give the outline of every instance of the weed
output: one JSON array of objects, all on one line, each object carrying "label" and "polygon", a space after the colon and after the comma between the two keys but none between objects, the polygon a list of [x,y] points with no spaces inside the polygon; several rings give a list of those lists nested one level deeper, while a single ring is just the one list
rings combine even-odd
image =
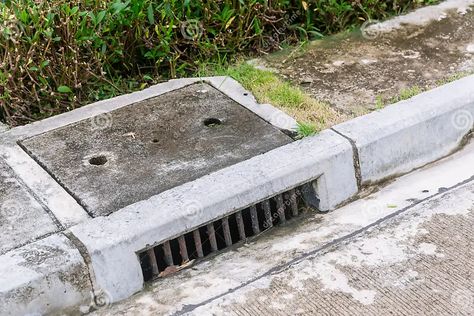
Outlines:
[{"label": "weed", "polygon": [[447,84],[463,78],[472,74],[472,72],[470,72],[464,71],[466,72],[462,72],[456,73],[447,77],[448,78],[441,79],[436,82],[436,85],[439,86]]},{"label": "weed", "polygon": [[414,87],[406,88],[402,89],[399,93],[399,95],[395,98],[393,103],[409,99],[423,92],[423,89],[417,86],[412,86]]},{"label": "weed", "polygon": [[305,123],[299,122],[298,125],[297,134],[298,132],[298,138],[302,138],[315,135],[318,132],[317,127],[309,123]]}]

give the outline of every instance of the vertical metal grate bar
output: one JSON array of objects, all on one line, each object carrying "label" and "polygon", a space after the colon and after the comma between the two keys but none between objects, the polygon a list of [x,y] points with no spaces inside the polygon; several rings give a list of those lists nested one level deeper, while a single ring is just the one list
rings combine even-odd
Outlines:
[{"label": "vertical metal grate bar", "polygon": [[197,229],[193,231],[193,237],[197,254],[199,258],[205,257],[203,252],[201,238],[199,229]]},{"label": "vertical metal grate bar", "polygon": [[240,211],[235,214],[238,228],[240,240],[244,240],[246,239],[246,235],[245,230],[243,219],[241,211]]},{"label": "vertical metal grate bar", "polygon": [[[289,190],[281,194],[271,197],[243,210],[237,211],[230,215],[221,219],[217,219],[213,222],[192,231],[193,241],[189,240],[192,237],[188,235],[183,235],[169,241],[164,242],[151,249],[145,249],[140,252],[140,262],[146,281],[152,280],[157,276],[159,276],[164,264],[167,266],[174,266],[175,262],[178,264],[178,259],[183,260],[179,264],[184,267],[190,258],[203,258],[222,249],[232,246],[234,242],[246,240],[247,236],[254,236],[276,225],[284,224],[289,220],[299,216],[304,210],[297,207],[305,205],[309,202],[302,198],[300,190],[304,189],[308,186],[306,185],[293,189]],[[190,243],[194,242],[195,249]],[[193,254],[189,253],[192,248]],[[146,253],[145,257],[141,256]],[[235,216],[235,224],[233,216]]]},{"label": "vertical metal grate bar", "polygon": [[224,235],[225,242],[227,247],[231,246],[232,244],[232,239],[229,225],[229,221],[228,217],[226,217],[222,219],[222,224]]},{"label": "vertical metal grate bar", "polygon": [[207,232],[211,246],[212,251],[214,252],[218,250],[216,237],[215,233],[215,229],[213,223],[211,223],[207,225]]},{"label": "vertical metal grate bar", "polygon": [[250,207],[250,212],[252,225],[252,229],[255,236],[256,235],[260,233],[260,231],[258,219],[257,209],[255,205],[254,205]]},{"label": "vertical metal grate bar", "polygon": [[280,223],[285,223],[286,221],[285,213],[285,209],[283,197],[280,193],[280,195],[277,195],[275,198],[277,205],[277,210],[280,221]]},{"label": "vertical metal grate bar", "polygon": [[174,265],[173,258],[171,250],[170,243],[169,241],[165,241],[167,242],[163,243],[163,249],[165,257],[165,261],[168,266],[172,266]]},{"label": "vertical metal grate bar", "polygon": [[262,202],[262,206],[264,211],[265,221],[265,228],[269,228],[273,227],[273,218],[272,218],[270,202],[269,200],[266,200]]},{"label": "vertical metal grate bar", "polygon": [[155,253],[154,248],[150,248],[152,249],[147,250],[147,253],[150,259],[150,264],[152,268],[152,272],[154,276],[159,274],[158,262],[157,264],[157,262]]},{"label": "vertical metal grate bar", "polygon": [[297,217],[299,212],[298,207],[297,198],[297,194],[295,189],[293,189],[289,191],[290,197],[290,205],[293,217]]},{"label": "vertical metal grate bar", "polygon": [[184,235],[178,238],[179,247],[180,249],[180,253],[182,260],[183,264],[184,263],[190,260],[189,259],[186,243]]}]

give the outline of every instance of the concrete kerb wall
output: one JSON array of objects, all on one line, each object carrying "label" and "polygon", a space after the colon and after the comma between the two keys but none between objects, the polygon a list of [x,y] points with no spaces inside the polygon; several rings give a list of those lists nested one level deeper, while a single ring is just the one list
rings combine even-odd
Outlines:
[{"label": "concrete kerb wall", "polygon": [[[232,79],[225,77],[214,77],[210,78],[195,78],[174,80],[151,87],[142,91],[95,103],[70,112],[24,126],[11,129],[3,129],[4,125],[0,126],[0,155],[27,187],[35,197],[39,201],[51,212],[63,228],[67,228],[88,221],[90,218],[82,207],[40,166],[18,145],[19,141],[86,119],[93,119],[99,115],[105,115],[110,111],[161,95],[197,82],[206,82],[257,114],[269,123],[273,123],[282,129],[292,129],[296,126],[296,122],[286,114],[269,105],[259,106],[253,96]],[[10,256],[18,256],[17,252],[36,254],[34,245],[45,243],[50,243],[54,249],[55,237],[51,236],[34,243],[11,251],[1,256],[2,265],[0,271],[1,279],[12,286],[0,287],[0,302],[7,308],[17,305],[16,309],[12,307],[9,312],[15,314],[21,314],[27,312],[51,313],[58,306],[65,307],[77,304],[76,294],[67,291],[67,295],[74,295],[73,299],[63,298],[58,290],[62,283],[51,283],[54,278],[58,276],[66,278],[74,273],[67,262],[61,263],[57,261],[59,269],[53,266],[42,265],[45,269],[49,269],[51,273],[23,273],[18,282],[10,282],[7,276],[11,274],[20,277],[15,271],[23,271],[20,267],[24,265],[21,260],[11,260]],[[33,296],[11,296],[15,289],[22,291],[22,282],[32,285],[41,292],[40,301]],[[90,290],[80,293],[85,300],[90,300]],[[59,251],[58,256],[70,257],[67,252]],[[92,280],[95,273],[90,270]],[[63,302],[48,304],[56,300]],[[101,296],[109,296],[105,291]],[[34,269],[33,261],[30,269]],[[52,285],[47,288],[46,284]]]},{"label": "concrete kerb wall", "polygon": [[352,120],[333,127],[334,130],[349,139],[357,148],[360,167],[361,180],[363,185],[367,185],[411,171],[450,154],[458,148],[474,126],[474,75],[465,78],[419,95],[386,108]]},{"label": "concrete kerb wall", "polygon": [[[87,268],[79,252],[63,234],[56,234],[9,252],[0,257],[0,315],[41,315],[53,313],[62,314],[67,314],[67,309],[73,306],[83,306],[86,310],[93,304],[91,295],[92,291]],[[76,309],[73,314],[78,314]]]},{"label": "concrete kerb wall", "polygon": [[96,275],[97,287],[110,294],[111,301],[123,299],[143,288],[143,278],[137,252],[195,228],[300,185],[317,179],[316,188],[322,210],[330,210],[356,194],[358,190],[355,176],[352,147],[348,141],[332,131],[324,131],[320,135],[302,140],[276,149],[267,153],[216,172],[120,210],[107,217],[102,217],[71,228],[70,231],[84,244],[91,256],[93,268]]},{"label": "concrete kerb wall", "polygon": [[[110,294],[112,302],[125,298],[142,288],[143,279],[136,252],[177,236],[182,233],[303,183],[311,179],[318,179],[318,193],[321,199],[321,210],[333,209],[340,203],[356,195],[358,191],[356,175],[360,174],[362,185],[409,171],[445,156],[457,148],[473,126],[474,103],[473,98],[474,76],[472,76],[379,111],[334,127],[334,131],[325,131],[318,135],[277,149],[163,193],[148,200],[137,203],[106,218],[96,219],[86,225],[81,225],[71,228],[72,233],[80,239],[91,254],[93,268],[97,276],[98,287]],[[159,209],[170,215],[165,218],[155,211]],[[222,190],[223,182],[233,190]],[[125,232],[117,237],[116,231]],[[354,166],[361,166],[357,172]],[[356,156],[360,161],[353,161]]]},{"label": "concrete kerb wall", "polygon": [[[69,231],[88,249],[95,278],[94,292],[105,293],[108,301],[113,302],[127,297],[143,287],[143,278],[136,253],[195,228],[311,180],[316,180],[321,210],[332,210],[358,193],[357,176],[362,183],[366,184],[406,172],[438,159],[455,150],[473,127],[474,105],[474,75],[376,112],[336,126],[319,134],[277,149],[177,187],[146,200],[131,205],[109,216],[92,219],[81,217],[68,222],[76,224]],[[139,92],[96,103],[56,117],[5,132],[0,135],[0,154],[12,168],[48,207],[56,217],[65,221],[76,213],[76,205],[70,201],[71,197],[39,166],[17,145],[17,141],[82,120],[86,119],[204,80],[266,120],[282,129],[292,130],[297,123],[280,111],[270,106],[257,104],[254,97],[233,80],[225,77],[172,80]],[[53,196],[60,200],[64,197],[67,202],[54,204]],[[78,213],[85,214],[81,207]]]}]

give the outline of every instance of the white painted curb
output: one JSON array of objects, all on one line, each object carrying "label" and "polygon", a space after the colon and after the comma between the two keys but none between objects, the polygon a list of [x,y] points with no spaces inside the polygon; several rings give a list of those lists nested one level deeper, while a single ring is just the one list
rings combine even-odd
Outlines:
[{"label": "white painted curb", "polygon": [[380,110],[333,127],[334,130],[351,140],[357,149],[359,159],[362,184],[366,185],[406,173],[450,154],[459,147],[463,139],[474,127],[474,76],[470,76],[419,95]]}]

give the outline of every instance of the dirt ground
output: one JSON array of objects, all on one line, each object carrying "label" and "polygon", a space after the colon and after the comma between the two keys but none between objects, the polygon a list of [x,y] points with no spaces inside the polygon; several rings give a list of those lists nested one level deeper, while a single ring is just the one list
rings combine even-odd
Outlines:
[{"label": "dirt ground", "polygon": [[343,34],[311,43],[304,47],[267,56],[263,62],[266,67],[277,70],[283,77],[298,85],[317,100],[328,102],[345,116],[351,117],[367,113],[384,105],[395,102],[400,95],[430,89],[457,78],[474,72],[474,12],[470,9],[459,8],[440,11],[438,17],[422,25],[418,24],[416,16],[411,17],[415,24],[407,23],[403,21],[393,28],[393,21],[385,22],[378,27],[371,26],[351,33]]}]

